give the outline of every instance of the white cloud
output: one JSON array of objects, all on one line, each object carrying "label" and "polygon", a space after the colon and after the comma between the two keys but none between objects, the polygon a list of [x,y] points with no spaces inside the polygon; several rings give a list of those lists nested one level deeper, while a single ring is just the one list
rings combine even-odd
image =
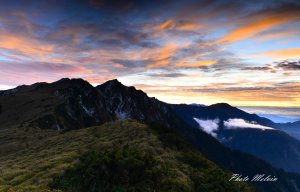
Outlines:
[{"label": "white cloud", "polygon": [[15,86],[4,85],[0,84],[0,90],[6,90],[14,88]]},{"label": "white cloud", "polygon": [[247,128],[261,129],[264,130],[269,129],[267,130],[273,129],[273,128],[257,124],[255,123],[257,122],[248,122],[243,119],[229,119],[226,121],[224,121],[224,126],[229,129]]},{"label": "white cloud", "polygon": [[219,127],[218,123],[219,125],[219,119],[207,120],[199,119],[194,117],[193,119],[197,122],[202,130],[211,135],[214,137],[217,137],[217,134],[214,132],[217,131]]}]

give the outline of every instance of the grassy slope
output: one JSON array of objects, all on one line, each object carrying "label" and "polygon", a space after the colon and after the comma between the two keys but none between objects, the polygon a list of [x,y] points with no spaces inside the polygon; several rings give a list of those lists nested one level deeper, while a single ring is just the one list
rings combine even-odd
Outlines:
[{"label": "grassy slope", "polygon": [[[53,177],[63,174],[64,171],[78,165],[78,158],[84,153],[91,150],[119,149],[127,145],[140,151],[153,154],[157,161],[163,163],[168,163],[175,174],[169,179],[181,186],[187,191],[195,191],[195,185],[192,178],[196,169],[200,170],[204,177],[201,184],[211,191],[217,191],[215,187],[226,188],[231,191],[252,191],[249,187],[243,183],[232,183],[227,181],[230,175],[225,173],[186,143],[174,134],[167,131],[162,131],[159,126],[152,126],[151,130],[148,126],[129,120],[111,123],[107,123],[101,126],[93,127],[61,133],[49,130],[39,130],[31,128],[18,128],[14,129],[0,130],[0,191],[7,191],[12,188],[15,191],[45,191],[49,190],[49,185],[52,181]],[[194,166],[196,161],[197,167]]]}]

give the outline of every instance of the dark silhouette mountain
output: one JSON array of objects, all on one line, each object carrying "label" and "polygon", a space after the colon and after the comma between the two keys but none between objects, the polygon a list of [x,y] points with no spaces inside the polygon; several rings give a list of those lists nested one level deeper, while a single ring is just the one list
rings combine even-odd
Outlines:
[{"label": "dark silhouette mountain", "polygon": [[212,118],[217,117],[223,120],[227,120],[231,118],[241,118],[267,126],[271,126],[273,122],[267,119],[260,118],[256,115],[249,114],[227,104],[218,104],[210,106],[174,105],[168,104],[147,96],[143,91],[137,90],[133,87],[126,87],[116,80],[112,80],[96,87],[91,86],[88,82],[80,79],[63,79],[53,83],[41,83],[1,92],[0,103],[1,108],[0,119],[0,128],[4,128],[16,126],[32,126],[44,129],[55,129],[62,130],[77,129],[102,124],[109,121],[131,118],[147,124],[163,124],[173,129],[186,140],[193,144],[202,154],[225,170],[251,176],[261,173],[272,175],[277,177],[280,182],[255,182],[249,183],[261,191],[298,191],[300,188],[300,175],[289,173],[271,167],[268,163],[253,156],[239,151],[231,150],[223,145],[213,137],[199,129],[196,123],[189,119],[195,117]]},{"label": "dark silhouette mountain", "polygon": [[56,129],[60,130],[67,129],[76,129],[104,123],[105,122],[115,120],[114,115],[110,114],[106,107],[104,99],[92,85],[81,79],[62,79],[53,83],[39,83],[28,86],[23,86],[7,91],[2,91],[2,96],[0,102],[1,107],[2,105],[2,112],[0,118],[1,123],[0,128],[5,128],[17,124],[21,125],[26,124],[44,129]]},{"label": "dark silhouette mountain", "polygon": [[173,108],[180,117],[181,117],[192,126],[196,126],[198,125],[194,120],[192,121],[190,120],[194,117],[204,119],[212,119],[217,118],[222,121],[234,118],[240,119],[244,119],[248,121],[254,121],[258,123],[259,124],[266,126],[275,127],[275,128],[280,127],[270,120],[266,118],[259,117],[258,115],[254,114],[250,114],[243,111],[226,103],[217,103],[219,104],[215,104],[208,106],[197,106],[182,104],[177,105],[173,105]]}]

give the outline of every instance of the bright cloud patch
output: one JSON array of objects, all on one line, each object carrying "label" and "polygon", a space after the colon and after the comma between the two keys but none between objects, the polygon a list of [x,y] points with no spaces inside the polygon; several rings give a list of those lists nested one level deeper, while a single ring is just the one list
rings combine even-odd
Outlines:
[{"label": "bright cloud patch", "polygon": [[264,130],[269,129],[267,130],[273,129],[273,128],[265,126],[260,125],[255,123],[256,122],[248,122],[243,119],[229,119],[226,121],[224,121],[224,126],[229,129],[247,128],[261,129]]},{"label": "bright cloud patch", "polygon": [[218,126],[219,122],[219,119],[210,120],[206,120],[200,119],[194,117],[193,119],[197,122],[202,130],[211,135],[214,137],[217,137],[217,134],[214,132],[218,130],[219,124]]},{"label": "bright cloud patch", "polygon": [[14,88],[14,86],[5,85],[1,85],[0,83],[0,90],[5,90]]}]

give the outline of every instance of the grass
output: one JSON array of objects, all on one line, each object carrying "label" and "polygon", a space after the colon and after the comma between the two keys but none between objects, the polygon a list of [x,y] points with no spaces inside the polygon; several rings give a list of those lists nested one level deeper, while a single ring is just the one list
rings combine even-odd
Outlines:
[{"label": "grass", "polygon": [[95,151],[99,154],[106,150],[122,152],[123,147],[129,147],[139,153],[144,154],[151,154],[156,163],[155,166],[168,167],[172,173],[161,178],[169,188],[164,191],[224,191],[224,189],[232,191],[253,191],[250,187],[244,183],[232,183],[228,182],[230,175],[224,172],[177,136],[164,127],[155,125],[147,126],[131,120],[107,123],[99,126],[59,133],[53,130],[41,130],[34,128],[12,128],[0,131],[0,191],[25,191],[56,191],[60,189],[68,191],[68,188],[50,187],[55,178],[63,178],[66,173],[71,170],[75,170],[82,164],[82,160],[86,154]]}]

